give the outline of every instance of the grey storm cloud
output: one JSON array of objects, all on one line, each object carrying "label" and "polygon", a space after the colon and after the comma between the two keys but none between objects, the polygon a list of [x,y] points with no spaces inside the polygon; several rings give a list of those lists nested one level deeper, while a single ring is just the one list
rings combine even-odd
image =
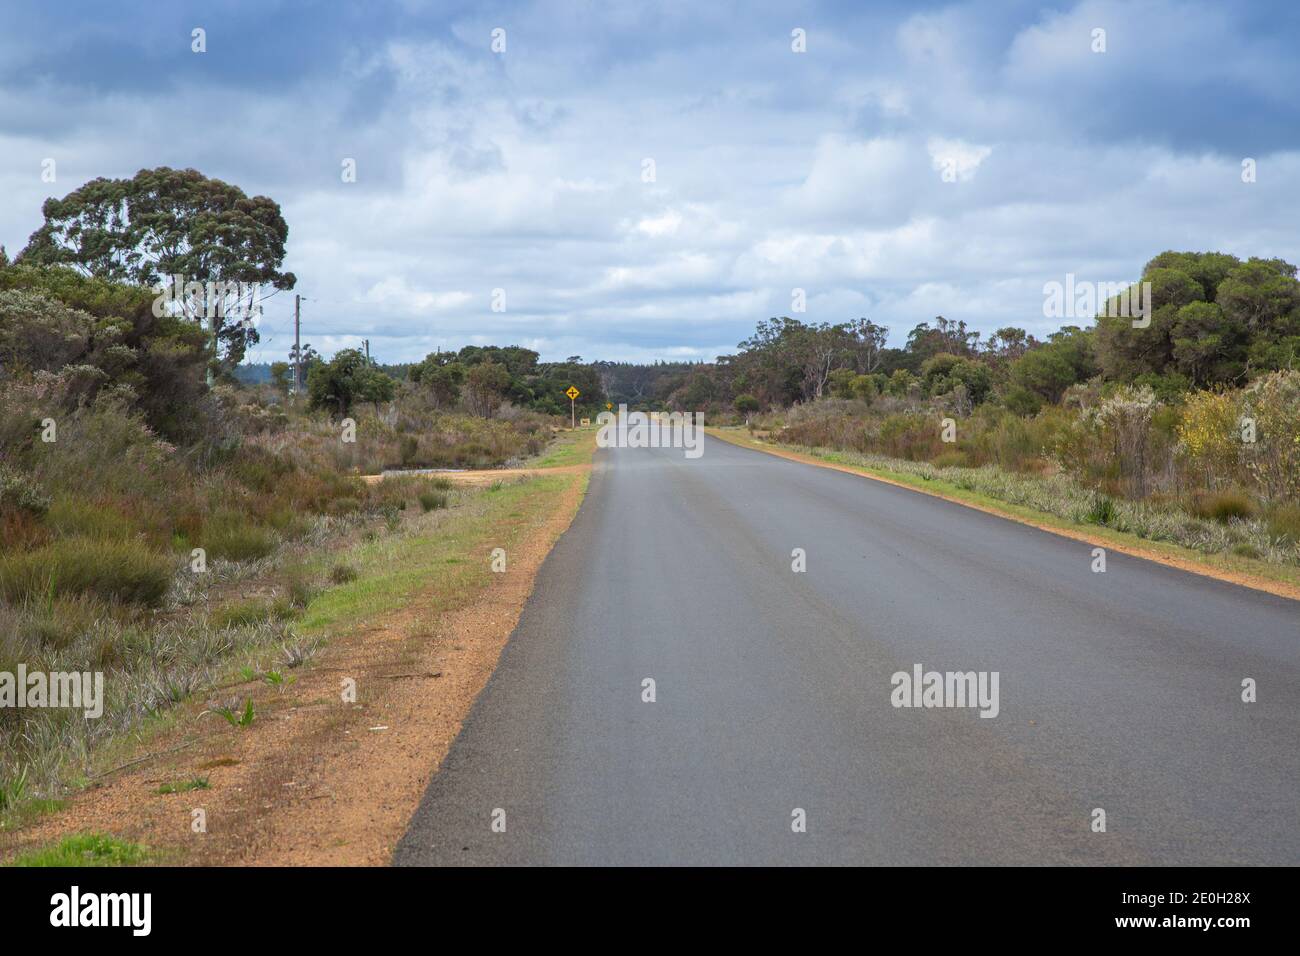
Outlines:
[{"label": "grey storm cloud", "polygon": [[[1290,4],[1129,3],[883,4],[448,4],[411,1],[379,4],[177,3],[147,13],[95,4],[8,3],[0,14],[0,238],[15,253],[39,224],[41,202],[97,176],[128,176],[144,166],[191,166],[280,201],[291,228],[287,266],[298,275],[308,341],[323,352],[369,340],[381,359],[402,360],[469,343],[525,344],[549,358],[706,359],[734,349],[760,319],[790,312],[792,288],[806,290],[809,321],[838,321],[863,315],[889,326],[897,343],[915,323],[943,314],[986,332],[1012,323],[1042,334],[1056,324],[1042,316],[1042,285],[1070,273],[1113,282],[1136,277],[1146,259],[1169,247],[1299,259],[1300,118],[1295,97],[1300,16]],[[269,300],[259,358],[280,357],[291,340],[292,294]],[[206,29],[208,52],[191,53],[191,30]],[[1258,162],[1258,182],[1241,183],[1242,160]],[[807,53],[791,51],[793,29],[807,31]],[[56,183],[41,181],[44,159],[57,161]],[[357,182],[342,182],[341,163],[356,161]],[[505,29],[505,53],[489,49],[495,28]],[[1106,30],[1106,53],[1090,49],[1096,28]],[[505,290],[506,311],[491,310],[493,290]]]}]

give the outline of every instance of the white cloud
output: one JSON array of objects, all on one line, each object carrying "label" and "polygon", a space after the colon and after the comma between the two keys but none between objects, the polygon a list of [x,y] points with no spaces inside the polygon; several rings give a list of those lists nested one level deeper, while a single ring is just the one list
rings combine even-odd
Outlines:
[{"label": "white cloud", "polygon": [[992,152],[992,147],[969,144],[960,140],[943,139],[935,137],[927,141],[927,149],[930,155],[933,169],[940,172],[951,171],[958,181],[963,182],[971,180],[979,166]]}]

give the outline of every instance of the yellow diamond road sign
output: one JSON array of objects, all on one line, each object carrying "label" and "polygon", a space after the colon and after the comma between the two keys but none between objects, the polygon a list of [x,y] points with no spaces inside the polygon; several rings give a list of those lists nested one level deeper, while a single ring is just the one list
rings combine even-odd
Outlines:
[{"label": "yellow diamond road sign", "polygon": [[576,400],[580,393],[578,389],[574,386],[570,386],[566,391],[566,395],[572,400]]}]

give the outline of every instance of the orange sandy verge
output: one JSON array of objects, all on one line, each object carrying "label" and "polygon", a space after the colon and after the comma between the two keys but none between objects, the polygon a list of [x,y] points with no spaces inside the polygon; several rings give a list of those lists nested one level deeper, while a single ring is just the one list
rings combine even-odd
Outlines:
[{"label": "orange sandy verge", "polygon": [[1189,572],[1295,600],[1300,600],[1300,587],[1293,584],[1243,572],[1221,569],[1193,560],[1091,534],[1081,529],[1063,528],[1040,522],[997,508],[971,502],[938,490],[925,489],[884,477],[864,472],[852,466],[826,461],[811,455],[779,448],[709,429],[708,434],[732,444],[790,460],[839,471],[950,501],[957,504],[1043,530],[1053,534],[1155,562]]},{"label": "orange sandy verge", "polygon": [[[457,471],[442,471],[410,474],[413,477],[444,478],[456,483],[472,485],[488,485],[504,479],[552,474],[573,474],[591,471],[591,465],[584,464],[543,468],[494,469]],[[360,476],[365,483],[373,484],[384,481],[386,474]],[[403,473],[393,473],[395,477]]]},{"label": "orange sandy verge", "polygon": [[[384,865],[511,635],[543,560],[576,513],[583,497],[582,482],[574,481],[511,550],[509,572],[499,576],[470,605],[448,613],[434,607],[431,594],[418,595],[399,612],[369,620],[358,632],[337,635],[293,684],[278,689],[256,684],[240,685],[239,692],[256,700],[257,720],[247,729],[235,729],[215,715],[181,719],[178,730],[151,743],[153,754],[73,798],[68,808],[0,839],[0,855],[6,856],[83,830],[104,831],[149,845],[164,860],[203,865]],[[210,789],[163,796],[156,792],[161,783],[207,776]],[[344,676],[356,679],[358,704],[341,704],[339,687]],[[207,833],[192,832],[193,809],[205,811]],[[581,467],[547,471],[582,471]]]}]

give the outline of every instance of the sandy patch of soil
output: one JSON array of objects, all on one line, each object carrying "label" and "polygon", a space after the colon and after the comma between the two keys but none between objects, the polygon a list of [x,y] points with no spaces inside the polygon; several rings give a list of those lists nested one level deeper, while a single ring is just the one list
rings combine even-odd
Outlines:
[{"label": "sandy patch of soil", "polygon": [[[546,468],[529,468],[452,471],[441,471],[425,473],[415,473],[413,477],[444,478],[454,483],[478,486],[490,485],[498,481],[515,478],[552,474],[573,474],[590,471],[590,465],[570,465]],[[385,475],[361,475],[362,480],[369,484],[374,484],[384,480]]]}]

